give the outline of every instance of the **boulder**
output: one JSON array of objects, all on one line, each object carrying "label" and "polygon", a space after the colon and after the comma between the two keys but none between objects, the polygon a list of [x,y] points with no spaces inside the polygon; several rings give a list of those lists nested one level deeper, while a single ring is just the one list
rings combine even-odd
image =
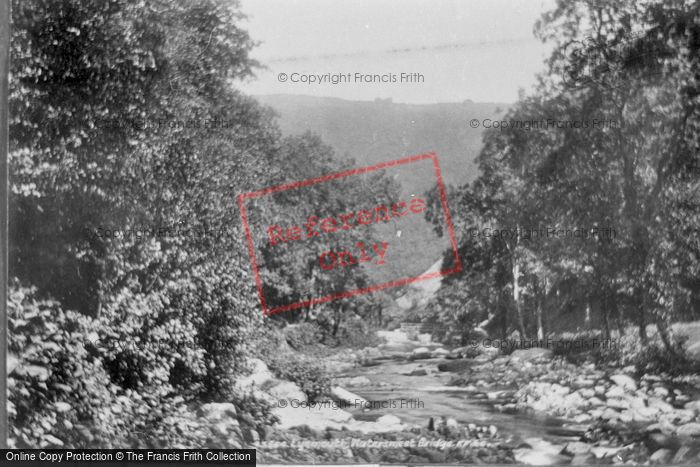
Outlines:
[{"label": "boulder", "polygon": [[366,386],[371,385],[371,380],[365,376],[356,376],[358,377],[348,378],[343,380],[344,384],[350,387]]},{"label": "boulder", "polygon": [[698,412],[700,412],[700,400],[696,400],[687,403],[684,405],[684,409],[688,410],[692,410],[697,413]]},{"label": "boulder", "polygon": [[425,376],[427,375],[427,371],[424,369],[416,369],[407,374],[409,376]]},{"label": "boulder", "polygon": [[591,445],[578,441],[574,441],[576,442],[571,442],[567,444],[564,448],[562,452],[566,454],[574,456],[582,454],[588,454],[591,450]]},{"label": "boulder", "polygon": [[244,377],[238,378],[237,383],[238,386],[243,389],[249,389],[254,386],[259,387],[268,381],[274,379],[274,377],[265,363],[259,359],[255,358],[250,360],[252,369],[250,375]]},{"label": "boulder", "polygon": [[297,384],[289,381],[276,381],[276,384],[275,384],[265,390],[277,400],[285,400],[289,401],[293,400],[300,401],[306,401],[307,397]]},{"label": "boulder", "polygon": [[450,352],[443,348],[438,348],[434,350],[431,352],[433,358],[443,358],[447,356]]},{"label": "boulder", "polygon": [[376,431],[400,431],[404,428],[402,424],[400,419],[396,416],[387,414],[380,417],[375,421],[377,426]]},{"label": "boulder", "polygon": [[651,455],[650,460],[651,462],[662,463],[667,463],[671,456],[673,452],[669,449],[662,448],[656,451]]},{"label": "boulder", "polygon": [[625,392],[623,388],[619,386],[612,386],[605,394],[605,395],[607,399],[620,398],[624,396]]},{"label": "boulder", "polygon": [[663,413],[668,413],[674,411],[674,409],[672,405],[660,399],[654,398],[650,398],[648,402],[648,406],[657,410]]},{"label": "boulder", "polygon": [[677,428],[676,432],[679,436],[683,436],[696,437],[700,436],[700,423],[692,422],[694,423],[688,423]]},{"label": "boulder", "polygon": [[633,391],[637,390],[637,384],[634,379],[627,375],[621,374],[617,374],[610,377],[611,380],[617,385],[627,390]]},{"label": "boulder", "polygon": [[671,462],[675,464],[680,463],[686,462],[689,458],[688,454],[690,453],[691,449],[689,446],[680,446],[678,450],[674,456]]},{"label": "boulder", "polygon": [[351,392],[338,386],[336,386],[331,388],[330,394],[334,400],[347,402],[351,406],[367,404],[367,400],[358,395]]},{"label": "boulder", "polygon": [[439,371],[444,372],[459,372],[467,369],[472,366],[472,362],[468,360],[461,359],[459,360],[452,360],[440,363],[437,367]]},{"label": "boulder", "polygon": [[425,347],[418,347],[412,351],[409,357],[411,360],[426,359],[431,358],[431,353],[429,349]]},{"label": "boulder", "polygon": [[533,362],[537,361],[548,360],[552,358],[552,352],[550,349],[538,348],[532,348],[530,349],[519,349],[514,351],[510,356],[510,362],[512,363]]}]

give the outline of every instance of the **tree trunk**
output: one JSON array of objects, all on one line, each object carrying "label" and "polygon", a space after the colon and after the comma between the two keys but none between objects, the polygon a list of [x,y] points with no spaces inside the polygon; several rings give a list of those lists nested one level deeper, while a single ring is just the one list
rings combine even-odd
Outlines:
[{"label": "tree trunk", "polygon": [[678,358],[682,356],[682,353],[674,338],[673,337],[672,330],[664,318],[660,317],[656,322],[657,328],[662,341],[666,349],[673,355]]},{"label": "tree trunk", "polygon": [[545,303],[548,293],[548,280],[546,276],[543,279],[543,288],[541,289],[538,288],[537,308],[536,312],[537,324],[537,340],[544,340],[546,332],[545,331],[544,315],[545,311]]},{"label": "tree trunk", "polygon": [[[646,315],[645,310],[647,305],[646,292],[641,292],[644,294],[644,298],[642,299],[637,311],[637,321],[639,333],[640,341],[642,345],[646,346],[649,342],[648,337],[646,331]],[[639,300],[636,301],[639,303]]]},{"label": "tree trunk", "polygon": [[525,326],[520,301],[520,289],[519,285],[520,267],[519,263],[516,258],[513,258],[513,297],[515,308],[518,328],[522,339],[526,338]]}]

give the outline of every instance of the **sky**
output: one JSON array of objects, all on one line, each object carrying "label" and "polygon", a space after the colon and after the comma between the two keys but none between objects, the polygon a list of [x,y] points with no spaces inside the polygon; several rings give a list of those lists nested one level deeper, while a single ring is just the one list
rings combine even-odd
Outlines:
[{"label": "sky", "polygon": [[[395,102],[412,103],[460,102],[465,101],[511,103],[516,101],[520,87],[527,90],[535,83],[535,74],[542,71],[546,48],[533,34],[533,25],[542,13],[554,6],[552,0],[241,0],[241,11],[249,17],[242,25],[259,44],[251,55],[267,67],[257,71],[256,78],[236,85],[243,91],[253,95],[278,93],[336,97],[351,100],[391,99]],[[302,80],[330,80],[333,74],[340,82],[309,83]],[[381,75],[368,78],[364,75]]]}]

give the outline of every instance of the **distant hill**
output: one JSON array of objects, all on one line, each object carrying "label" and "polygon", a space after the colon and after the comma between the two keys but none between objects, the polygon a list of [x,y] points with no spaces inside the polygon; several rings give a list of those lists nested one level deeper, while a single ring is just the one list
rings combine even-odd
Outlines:
[{"label": "distant hill", "polygon": [[[349,101],[336,98],[278,94],[254,96],[279,114],[279,126],[286,136],[312,131],[333,147],[339,157],[354,158],[358,167],[367,166],[408,156],[432,152],[437,152],[446,184],[461,185],[475,180],[478,170],[474,161],[482,146],[482,126],[472,129],[469,121],[499,118],[507,110],[508,104],[467,102],[420,105],[394,103],[386,99],[371,101]],[[390,225],[380,230],[397,247],[391,249],[387,257],[387,267],[369,271],[375,280],[386,280],[422,274],[437,262],[449,245],[447,237],[437,237],[430,224],[420,217],[406,219],[403,224],[404,236]],[[435,181],[434,172],[422,170],[417,166],[411,170],[401,170],[398,180],[404,197],[421,195],[432,187]]]},{"label": "distant hill", "polygon": [[[285,135],[298,134],[309,130],[319,135],[342,156],[354,157],[360,167],[407,156],[431,152],[438,153],[446,184],[459,185],[470,182],[476,177],[477,169],[474,161],[482,145],[482,127],[474,129],[470,127],[470,120],[501,117],[509,104],[464,102],[420,105],[395,103],[388,99],[378,99],[374,101],[349,101],[337,98],[277,94],[256,96],[258,100],[274,109],[279,115],[279,125]],[[401,181],[404,194],[422,193],[431,187],[430,180],[416,173],[414,177],[409,177]]]}]

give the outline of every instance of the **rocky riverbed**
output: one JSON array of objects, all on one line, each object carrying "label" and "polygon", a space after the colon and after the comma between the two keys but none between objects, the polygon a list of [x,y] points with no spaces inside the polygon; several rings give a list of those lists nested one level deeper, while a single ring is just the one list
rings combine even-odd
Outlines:
[{"label": "rocky riverbed", "polygon": [[674,379],[656,376],[635,377],[632,368],[609,370],[588,365],[573,365],[543,349],[517,350],[505,357],[494,349],[479,348],[445,349],[424,337],[412,340],[400,333],[383,332],[385,343],[370,349],[333,355],[325,358],[335,377],[331,394],[312,404],[293,382],[276,380],[260,360],[251,376],[238,384],[258,392],[272,404],[280,423],[260,436],[251,435],[263,462],[384,462],[573,464],[668,463],[700,464],[700,403],[698,378]]}]

